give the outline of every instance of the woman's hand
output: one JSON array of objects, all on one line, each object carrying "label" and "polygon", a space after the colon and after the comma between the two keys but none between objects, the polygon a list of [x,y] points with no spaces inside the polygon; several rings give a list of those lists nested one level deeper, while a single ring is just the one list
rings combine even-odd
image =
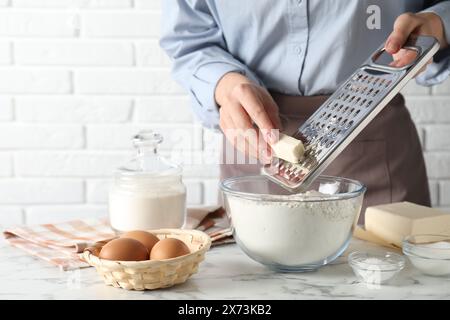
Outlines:
[{"label": "woman's hand", "polygon": [[395,61],[390,65],[396,67],[401,67],[413,62],[416,57],[416,54],[410,50],[401,49],[411,34],[420,35],[433,36],[439,41],[441,48],[445,48],[449,45],[446,40],[444,26],[440,17],[434,13],[426,12],[424,13],[404,13],[397,18],[394,24],[394,29],[386,41],[385,48],[388,53],[393,55]]},{"label": "woman's hand", "polygon": [[276,143],[277,137],[275,129],[280,129],[281,125],[278,111],[278,107],[267,90],[255,84],[241,74],[232,72],[225,75],[218,83],[215,92],[215,97],[216,101],[220,107],[220,126],[223,132],[232,145],[243,153],[258,159],[264,163],[270,162],[272,156],[269,144]]}]

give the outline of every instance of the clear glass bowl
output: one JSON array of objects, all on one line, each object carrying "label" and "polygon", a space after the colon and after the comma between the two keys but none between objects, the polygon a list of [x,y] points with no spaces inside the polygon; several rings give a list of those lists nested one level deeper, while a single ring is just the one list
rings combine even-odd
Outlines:
[{"label": "clear glass bowl", "polygon": [[245,176],[226,179],[221,184],[227,213],[232,221],[234,236],[238,245],[249,257],[274,270],[284,272],[296,272],[311,271],[329,263],[334,260],[345,251],[352,236],[353,228],[359,216],[366,188],[360,182],[344,178],[321,176],[311,185],[308,192],[300,194],[293,194],[274,183],[264,176]]},{"label": "clear glass bowl", "polygon": [[348,258],[348,263],[352,268],[357,278],[362,282],[370,284],[375,284],[379,285],[388,283],[395,278],[395,276],[405,267],[405,260],[403,256],[395,253],[389,252],[378,254],[373,254],[355,251],[351,253]]},{"label": "clear glass bowl", "polygon": [[450,276],[450,237],[447,235],[414,235],[405,238],[403,242],[403,252],[409,259],[413,265],[423,273],[432,276]]}]

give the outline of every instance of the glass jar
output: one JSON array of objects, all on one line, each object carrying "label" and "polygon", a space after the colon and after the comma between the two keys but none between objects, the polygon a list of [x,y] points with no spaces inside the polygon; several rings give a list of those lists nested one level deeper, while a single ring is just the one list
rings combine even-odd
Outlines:
[{"label": "glass jar", "polygon": [[149,131],[143,131],[133,138],[133,143],[137,151],[137,156],[127,164],[117,170],[114,182],[109,194],[109,215],[111,227],[117,231],[146,230],[164,228],[181,228],[185,222],[186,202],[186,189],[182,181],[182,172],[181,168],[158,155],[157,150],[158,145],[164,140],[160,134]]}]

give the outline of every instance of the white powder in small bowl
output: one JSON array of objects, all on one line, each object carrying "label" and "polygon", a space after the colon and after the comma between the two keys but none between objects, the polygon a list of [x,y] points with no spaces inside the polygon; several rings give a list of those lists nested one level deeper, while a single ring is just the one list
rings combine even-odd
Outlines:
[{"label": "white powder in small bowl", "polygon": [[[333,200],[323,200],[327,197],[317,191],[310,194],[312,201],[292,201],[296,196],[291,197],[290,201],[265,201],[251,200],[230,195],[227,198],[228,209],[231,214],[235,235],[238,242],[249,255],[261,262],[268,265],[279,265],[290,267],[309,265],[322,265],[330,262],[330,258],[344,250],[352,234],[353,226],[360,213],[362,201],[362,195],[351,199]],[[306,195],[300,195],[303,199]]]},{"label": "white powder in small bowl", "polygon": [[421,244],[416,246],[412,246],[410,249],[405,252],[408,256],[412,264],[423,273],[428,275],[435,276],[450,276],[450,243],[446,241],[434,242],[436,243]]},{"label": "white powder in small bowl", "polygon": [[349,263],[358,279],[363,282],[370,284],[386,284],[396,276],[405,266],[405,259],[400,255],[394,253],[388,252],[383,255],[372,255],[368,253],[354,252],[348,256]]}]

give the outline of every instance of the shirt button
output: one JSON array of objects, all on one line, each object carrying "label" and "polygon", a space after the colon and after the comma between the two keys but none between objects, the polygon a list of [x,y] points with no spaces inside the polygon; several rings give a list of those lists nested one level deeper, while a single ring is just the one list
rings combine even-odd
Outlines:
[{"label": "shirt button", "polygon": [[302,50],[301,47],[296,47],[295,50],[296,54],[301,54]]},{"label": "shirt button", "polygon": [[301,5],[303,1],[304,0],[297,0],[297,5]]}]

